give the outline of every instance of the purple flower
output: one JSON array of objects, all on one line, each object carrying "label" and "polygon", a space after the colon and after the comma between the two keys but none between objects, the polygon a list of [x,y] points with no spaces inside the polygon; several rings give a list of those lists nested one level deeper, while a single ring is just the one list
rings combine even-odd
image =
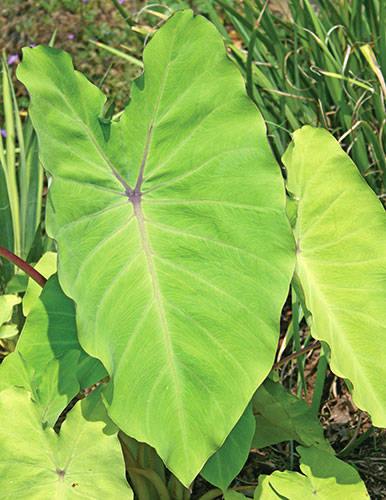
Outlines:
[{"label": "purple flower", "polygon": [[36,44],[31,44],[28,46],[32,48],[36,47]]},{"label": "purple flower", "polygon": [[19,56],[16,54],[11,55],[8,59],[7,63],[9,64],[7,65],[11,65],[13,64],[19,60]]},{"label": "purple flower", "polygon": [[7,135],[7,134],[5,129],[0,129],[0,133],[5,139]]},{"label": "purple flower", "polygon": [[69,39],[73,39],[74,38],[74,34],[71,33],[67,35],[68,40]]},{"label": "purple flower", "polygon": [[127,0],[118,0],[119,3],[122,4]]},{"label": "purple flower", "polygon": [[85,3],[89,2],[89,0],[82,0],[83,3]]}]

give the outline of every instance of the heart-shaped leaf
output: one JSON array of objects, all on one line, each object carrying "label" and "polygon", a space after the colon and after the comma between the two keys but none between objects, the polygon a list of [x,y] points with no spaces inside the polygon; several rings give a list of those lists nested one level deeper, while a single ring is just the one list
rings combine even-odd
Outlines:
[{"label": "heart-shaped leaf", "polygon": [[15,352],[8,355],[2,363],[0,369],[0,392],[11,386],[21,387],[32,393],[33,400],[40,409],[41,422],[51,427],[53,427],[61,413],[75,396],[79,391],[79,385],[77,377],[79,350],[71,350],[66,352],[58,358],[52,359],[42,371],[35,370],[27,363],[19,352]]},{"label": "heart-shaped leaf", "polygon": [[293,269],[293,238],[284,212],[285,198],[281,175],[270,150],[262,117],[246,94],[243,80],[227,55],[219,33],[207,20],[188,11],[176,13],[155,35],[144,51],[145,74],[132,85],[130,103],[118,122],[110,122],[101,115],[106,97],[80,74],[74,71],[68,54],[44,46],[26,50],[17,74],[31,94],[31,116],[38,135],[41,161],[53,177],[49,206],[48,231],[59,243],[59,276],[64,291],[76,302],[79,340],[86,351],[102,360],[112,378],[103,395],[111,418],[128,434],[155,447],[162,459],[186,486],[191,482],[211,454],[223,443],[272,365],[276,348],[280,313]]},{"label": "heart-shaped leaf", "polygon": [[369,412],[376,426],[386,427],[386,309],[385,305],[386,287],[386,214],[380,202],[361,176],[354,164],[331,135],[325,130],[305,127],[295,132],[293,142],[282,159],[288,169],[288,188],[298,200],[296,227],[297,253],[296,273],[304,293],[307,307],[312,314],[312,335],[316,338],[327,342],[331,349],[331,369],[336,375],[350,380],[354,386],[353,398],[357,406]]},{"label": "heart-shaped leaf", "polygon": [[276,471],[269,476],[259,475],[259,484],[255,492],[254,500],[268,500],[291,499],[339,500],[343,498],[359,500],[365,500],[369,498],[366,488],[357,471],[348,464],[340,460],[330,453],[317,447],[304,448],[300,446],[296,448],[300,455],[300,468],[303,474],[297,472],[287,471],[282,472]]},{"label": "heart-shaped leaf", "polygon": [[29,393],[22,388],[10,387],[0,393],[0,440],[1,444],[0,467],[0,497],[4,499],[33,500],[49,499],[54,500],[91,499],[111,498],[123,500],[132,500],[133,494],[125,478],[125,468],[116,429],[103,412],[99,391],[95,391],[71,410],[61,428],[59,437],[52,428],[43,428],[41,420],[40,406],[32,401]]}]

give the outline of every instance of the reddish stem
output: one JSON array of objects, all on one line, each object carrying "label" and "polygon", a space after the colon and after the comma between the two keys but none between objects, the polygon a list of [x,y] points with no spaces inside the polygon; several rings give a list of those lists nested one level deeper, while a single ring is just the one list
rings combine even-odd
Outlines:
[{"label": "reddish stem", "polygon": [[42,287],[47,283],[47,279],[26,262],[11,252],[0,246],[0,257],[2,257],[13,263],[16,266],[21,269],[27,274]]},{"label": "reddish stem", "polygon": [[313,349],[320,347],[320,342],[318,341],[298,351],[293,353],[277,362],[272,366],[272,370],[273,370],[283,365],[289,361],[296,358],[301,355]]}]

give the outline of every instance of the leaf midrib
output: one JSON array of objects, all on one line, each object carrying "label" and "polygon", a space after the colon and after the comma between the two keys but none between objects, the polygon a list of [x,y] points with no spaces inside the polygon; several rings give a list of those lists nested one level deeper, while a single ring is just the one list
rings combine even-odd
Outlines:
[{"label": "leaf midrib", "polygon": [[143,212],[141,188],[144,181],[144,173],[150,149],[150,145],[166,81],[172,61],[171,57],[171,53],[174,42],[174,35],[170,46],[169,61],[165,68],[165,72],[163,76],[153,114],[147,133],[144,150],[135,187],[131,192],[129,198],[133,206],[134,212],[137,222],[142,245],[142,249],[146,257],[148,268],[152,283],[153,294],[160,317],[163,332],[165,337],[168,355],[178,402],[178,409],[181,425],[183,445],[187,456],[189,451],[188,447],[187,440],[181,395],[172,345],[168,329],[164,307],[152,256],[151,246],[145,225],[145,217]]},{"label": "leaf midrib", "polygon": [[134,213],[137,219],[138,227],[142,243],[142,247],[145,254],[151,279],[154,296],[159,313],[163,332],[164,332],[170,364],[178,401],[178,408],[180,417],[183,443],[185,450],[188,450],[183,411],[181,396],[174,358],[174,356],[167,324],[165,312],[163,304],[162,297],[157,278],[151,251],[150,244],[145,225],[145,219],[141,203],[133,203],[134,209]]}]

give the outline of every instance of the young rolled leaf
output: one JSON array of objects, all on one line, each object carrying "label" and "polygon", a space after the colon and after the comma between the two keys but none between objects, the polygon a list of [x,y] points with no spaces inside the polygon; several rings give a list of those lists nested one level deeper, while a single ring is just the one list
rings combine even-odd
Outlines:
[{"label": "young rolled leaf", "polygon": [[144,51],[145,72],[131,88],[131,100],[118,124],[103,117],[104,95],[75,70],[67,53],[45,47],[26,49],[18,74],[31,96],[31,116],[38,135],[41,161],[53,177],[49,206],[48,232],[59,244],[59,273],[64,292],[76,302],[79,339],[86,352],[102,360],[112,380],[103,393],[110,417],[128,434],[155,447],[163,460],[184,485],[188,485],[238,421],[255,391],[270,370],[276,349],[280,313],[293,269],[293,240],[284,211],[285,200],[281,176],[267,142],[262,117],[246,95],[243,79],[227,55],[220,35],[208,21],[188,11],[176,13],[155,35]]},{"label": "young rolled leaf", "polygon": [[103,407],[98,389],[76,405],[67,415],[66,421],[62,424],[59,437],[52,428],[43,428],[41,418],[39,405],[32,401],[30,393],[21,388],[12,387],[0,392],[0,438],[2,450],[0,457],[0,496],[5,499],[32,500],[39,499],[62,500],[97,498],[114,498],[122,500],[133,500],[133,494],[125,478],[125,468],[120,446],[116,435],[117,429],[103,412]]},{"label": "young rolled leaf", "polygon": [[300,446],[296,448],[300,455],[300,468],[303,474],[297,472],[287,471],[282,472],[276,471],[269,476],[259,476],[259,485],[255,491],[254,500],[305,499],[328,500],[339,500],[343,499],[368,500],[369,496],[365,486],[358,473],[354,468],[335,457],[327,451],[315,447],[305,448]]},{"label": "young rolled leaf", "polygon": [[354,387],[353,398],[358,407],[369,412],[375,426],[386,427],[386,310],[385,306],[386,286],[386,216],[382,205],[363,179],[354,164],[331,135],[326,130],[304,127],[294,133],[294,140],[282,159],[288,170],[288,188],[298,200],[298,206],[295,233],[297,248],[296,274],[303,290],[307,307],[312,314],[311,332],[314,338],[327,342],[331,349],[331,369],[336,375],[350,380]]}]

